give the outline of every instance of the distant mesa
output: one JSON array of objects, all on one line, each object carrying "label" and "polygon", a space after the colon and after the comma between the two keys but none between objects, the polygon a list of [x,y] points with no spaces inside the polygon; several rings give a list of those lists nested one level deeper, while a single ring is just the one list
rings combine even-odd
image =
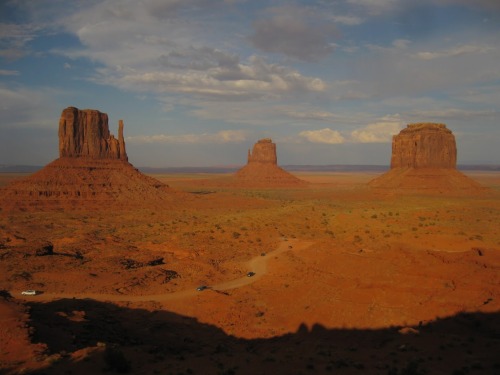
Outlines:
[{"label": "distant mesa", "polygon": [[119,120],[119,134],[117,140],[109,131],[107,114],[92,109],[80,110],[74,107],[68,107],[62,111],[59,123],[59,158],[48,164],[41,170],[23,179],[16,180],[1,190],[0,207],[8,209],[43,208],[92,208],[95,202],[95,208],[107,207],[101,203],[118,204],[124,206],[139,204],[143,205],[149,202],[156,204],[161,201],[171,199],[172,190],[168,186],[157,180],[141,173],[128,162],[123,133],[123,121]]},{"label": "distant mesa", "polygon": [[397,135],[393,136],[392,145],[391,169],[383,175],[376,178],[368,184],[372,187],[378,189],[386,189],[403,193],[413,191],[431,193],[469,193],[484,190],[478,183],[463,174],[456,169],[457,157],[457,150],[454,134],[443,124],[431,123],[410,124]]},{"label": "distant mesa", "polygon": [[248,150],[248,164],[236,172],[235,179],[237,185],[267,187],[292,186],[305,185],[307,183],[282,169],[277,164],[276,144],[269,138],[265,138],[258,141],[253,147],[252,151]]}]

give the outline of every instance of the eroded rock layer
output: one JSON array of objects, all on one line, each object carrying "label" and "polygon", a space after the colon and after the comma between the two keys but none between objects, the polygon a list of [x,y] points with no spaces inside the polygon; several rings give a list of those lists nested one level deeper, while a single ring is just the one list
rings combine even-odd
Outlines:
[{"label": "eroded rock layer", "polygon": [[172,191],[168,186],[157,180],[141,173],[128,162],[120,160],[98,160],[83,158],[72,158],[67,157],[57,159],[50,163],[41,170],[23,179],[14,181],[1,191],[0,207],[13,209],[20,208],[49,208],[53,207],[70,208],[84,207],[89,208],[105,208],[106,204],[119,205],[124,207],[136,204],[144,204],[168,200]]},{"label": "eroded rock layer", "polygon": [[456,169],[440,168],[394,168],[368,183],[372,188],[389,190],[394,193],[408,193],[410,192],[432,194],[465,194],[472,193],[472,194],[484,192],[486,190],[480,184],[465,175]]}]

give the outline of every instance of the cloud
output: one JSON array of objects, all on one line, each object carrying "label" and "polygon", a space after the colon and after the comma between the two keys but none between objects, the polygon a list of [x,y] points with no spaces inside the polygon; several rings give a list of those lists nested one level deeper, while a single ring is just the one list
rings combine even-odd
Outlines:
[{"label": "cloud", "polygon": [[482,54],[495,51],[499,49],[496,47],[485,45],[474,45],[470,44],[468,45],[464,45],[458,46],[441,51],[433,52],[420,52],[416,53],[416,57],[422,60],[432,60],[440,58],[446,58],[472,54],[473,55]]},{"label": "cloud", "polygon": [[395,48],[402,49],[407,48],[411,42],[410,40],[402,39],[397,39],[393,41],[392,44]]},{"label": "cloud", "polygon": [[309,13],[306,9],[293,6],[283,6],[268,9],[269,16],[254,22],[255,33],[248,38],[255,47],[266,52],[279,53],[304,61],[316,61],[329,55],[333,52],[334,47],[331,43],[332,38],[337,35],[337,31],[333,25],[326,22],[318,21],[318,17],[311,19]]},{"label": "cloud", "polygon": [[295,110],[290,110],[285,113],[292,118],[303,120],[328,121],[331,121],[339,117],[331,112],[320,110],[309,110],[299,111]]},{"label": "cloud", "polygon": [[[89,78],[96,83],[114,86],[127,91],[182,95],[186,97],[228,101],[265,100],[278,100],[290,95],[306,95],[310,93],[321,93],[327,91],[327,85],[322,79],[302,74],[297,70],[280,64],[273,64],[261,56],[251,55],[242,59],[234,50],[233,42],[241,43],[241,38],[224,32],[228,20],[222,19],[216,33],[224,33],[226,44],[217,43],[217,48],[213,47],[213,32],[207,32],[206,9],[209,3],[223,6],[226,2],[219,0],[204,1],[198,0],[162,2],[158,0],[146,0],[142,3],[111,0],[87,7],[83,7],[61,21],[65,29],[79,38],[83,47],[70,49],[52,49],[52,53],[75,59],[84,58],[97,63],[96,74]],[[215,23],[224,13],[211,12],[210,20]]]},{"label": "cloud", "polygon": [[207,70],[213,68],[220,68],[222,71],[221,76],[225,71],[239,73],[239,58],[237,55],[229,53],[210,47],[195,47],[191,46],[185,49],[177,48],[164,55],[160,55],[160,63],[166,67],[178,69]]},{"label": "cloud", "polygon": [[10,61],[19,59],[29,53],[27,44],[35,38],[37,33],[43,28],[39,26],[27,24],[0,23],[0,57]]},{"label": "cloud", "polygon": [[450,5],[457,4],[466,6],[471,7],[480,8],[491,11],[500,11],[500,2],[497,0],[477,0],[473,1],[467,0],[438,0],[437,2],[444,5]]},{"label": "cloud", "polygon": [[419,118],[434,119],[460,120],[467,119],[477,118],[498,117],[500,116],[500,112],[496,109],[483,109],[475,110],[459,108],[444,108],[436,110],[432,110],[410,111],[405,115]]},{"label": "cloud", "polygon": [[329,128],[325,128],[323,129],[317,130],[303,131],[299,133],[299,136],[304,138],[313,143],[338,144],[345,143],[345,139],[339,131],[333,130]]},{"label": "cloud", "polygon": [[370,124],[360,129],[357,129],[351,132],[350,137],[350,141],[356,143],[380,143],[391,142],[392,136],[398,133],[402,128],[404,123],[400,120],[398,115],[394,116],[389,116],[383,119],[383,121]]},{"label": "cloud", "polygon": [[197,70],[169,71],[139,71],[132,69],[101,69],[99,74],[96,78],[96,82],[110,84],[134,91],[154,91],[160,93],[177,93],[186,94],[219,100],[232,101],[271,98],[277,98],[298,93],[321,92],[326,91],[326,84],[319,78],[303,76],[297,71],[290,68],[275,64],[269,64],[262,57],[253,56],[245,63],[241,63],[231,68],[217,66],[204,71]]},{"label": "cloud", "polygon": [[347,3],[351,5],[356,6],[365,10],[370,14],[377,15],[391,10],[398,5],[398,0],[347,0]]},{"label": "cloud", "polygon": [[148,136],[136,136],[126,137],[127,142],[139,144],[150,143],[194,144],[215,143],[238,143],[246,141],[246,132],[242,130],[223,130],[216,133],[170,135],[163,134]]},{"label": "cloud", "polygon": [[333,15],[332,14],[331,19],[333,22],[341,24],[350,26],[354,26],[359,25],[363,23],[363,19],[357,16],[347,15]]},{"label": "cloud", "polygon": [[20,74],[19,71],[15,70],[6,70],[0,69],[0,76],[18,76]]},{"label": "cloud", "polygon": [[327,128],[317,130],[301,131],[298,136],[304,138],[313,143],[339,144],[344,143],[382,143],[391,142],[392,136],[398,133],[402,128],[404,123],[401,119],[399,114],[389,115],[380,118],[378,122],[371,123],[363,127],[354,130],[350,132],[343,132]]}]

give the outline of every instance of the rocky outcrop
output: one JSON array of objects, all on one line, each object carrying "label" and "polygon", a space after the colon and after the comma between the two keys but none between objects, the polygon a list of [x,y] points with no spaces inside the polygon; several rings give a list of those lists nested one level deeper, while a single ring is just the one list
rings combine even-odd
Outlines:
[{"label": "rocky outcrop", "polygon": [[79,110],[73,106],[63,110],[59,124],[59,143],[60,157],[47,165],[41,170],[23,179],[16,180],[0,190],[0,209],[14,210],[35,209],[83,209],[96,210],[110,207],[153,206],[170,202],[183,194],[172,190],[165,184],[141,173],[128,162],[123,133],[123,120],[119,122],[118,140],[109,132],[107,115],[96,110]]},{"label": "rocky outcrop", "polygon": [[453,194],[476,194],[485,190],[478,183],[456,170],[457,150],[454,134],[443,124],[427,123],[410,124],[397,135],[393,137],[392,146],[391,167],[389,171],[369,182],[369,186],[378,190],[394,193],[400,193]]},{"label": "rocky outcrop", "polygon": [[419,123],[415,124],[410,124],[397,135],[393,136],[392,147],[391,168],[456,168],[457,152],[455,138],[451,131],[444,124],[426,123]]},{"label": "rocky outcrop", "polygon": [[254,146],[252,152],[248,149],[248,164],[257,163],[267,163],[277,165],[276,144],[271,141],[273,140],[266,138],[258,141]]},{"label": "rocky outcrop", "polygon": [[97,110],[88,109],[84,110],[80,110],[74,107],[68,107],[62,111],[61,117],[59,123],[59,157],[83,157],[95,159],[113,159],[128,160],[125,148],[125,144],[123,134],[123,120],[119,121],[119,135],[117,140],[110,132],[108,125],[108,115]]},{"label": "rocky outcrop", "polygon": [[281,168],[277,164],[276,144],[269,138],[265,138],[258,141],[254,146],[252,151],[248,150],[248,162],[246,166],[236,172],[235,179],[235,185],[246,186],[250,187],[254,186],[261,187],[273,187],[305,185],[305,181],[299,179]]}]

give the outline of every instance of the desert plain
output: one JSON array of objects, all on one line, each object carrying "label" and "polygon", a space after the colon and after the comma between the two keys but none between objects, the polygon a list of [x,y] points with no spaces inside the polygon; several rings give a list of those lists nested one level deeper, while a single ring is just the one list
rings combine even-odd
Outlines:
[{"label": "desert plain", "polygon": [[[125,372],[143,374],[311,374],[315,373],[370,374],[500,374],[500,230],[500,175],[496,172],[471,172],[466,174],[486,188],[484,192],[469,194],[395,194],[370,188],[367,183],[379,175],[373,172],[332,173],[295,172],[296,176],[308,183],[297,187],[263,188],[244,188],[225,183],[231,176],[211,174],[159,174],[152,176],[170,186],[172,199],[154,203],[90,201],[75,208],[0,210],[0,373],[73,374]],[[2,186],[22,176],[2,173],[0,180]],[[42,292],[35,296],[20,295],[27,288]],[[43,252],[51,244],[52,251]]]}]

